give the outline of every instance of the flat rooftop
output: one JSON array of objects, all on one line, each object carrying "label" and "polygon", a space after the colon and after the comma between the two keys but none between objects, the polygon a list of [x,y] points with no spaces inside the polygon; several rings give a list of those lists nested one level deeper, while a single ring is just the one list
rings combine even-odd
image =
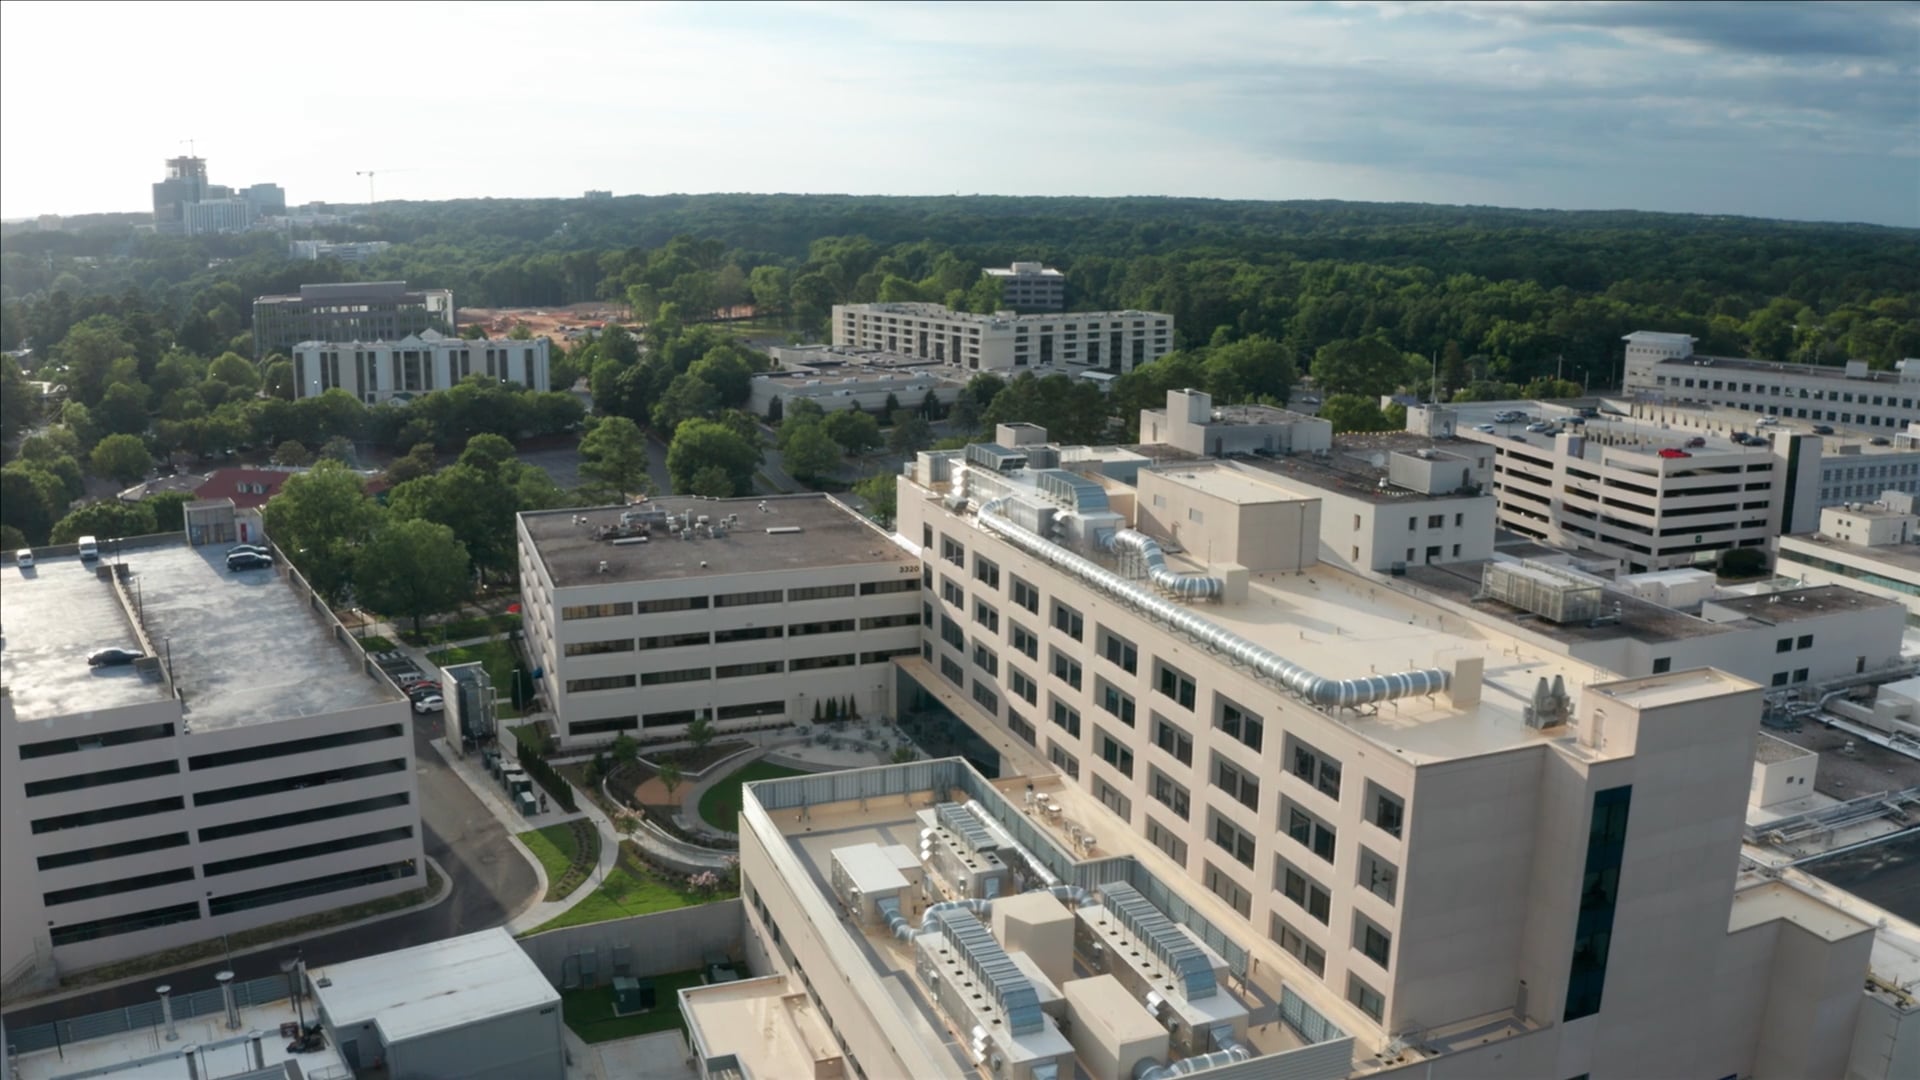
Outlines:
[{"label": "flat rooftop", "polygon": [[1731,624],[1716,624],[1612,589],[1604,593],[1604,607],[1611,616],[1617,607],[1618,620],[1597,625],[1581,622],[1557,624],[1521,609],[1496,600],[1478,600],[1486,560],[1434,565],[1408,565],[1405,578],[1420,588],[1453,602],[1471,605],[1480,616],[1506,624],[1523,625],[1527,631],[1569,641],[1603,641],[1626,637],[1650,642],[1679,640],[1722,633],[1734,628]]},{"label": "flat rooftop", "polygon": [[492,1018],[558,1003],[561,997],[506,929],[497,928],[309,970],[309,981],[331,1021],[341,1026],[375,1019],[387,1043],[460,1028]]},{"label": "flat rooftop", "polygon": [[[1890,544],[1874,546],[1858,545],[1819,535],[1801,535],[1781,538],[1816,554],[1830,551],[1861,560],[1870,560],[1909,574],[1920,575],[1920,544]],[[1790,560],[1777,564],[1776,573],[1790,573],[1794,565]]]},{"label": "flat rooftop", "polygon": [[1836,585],[1824,585],[1759,595],[1709,600],[1707,606],[1731,610],[1756,623],[1773,625],[1839,613],[1875,610],[1900,606],[1893,600]]},{"label": "flat rooftop", "polygon": [[[70,1077],[110,1075],[116,1080],[199,1080],[204,1077],[252,1080],[251,1035],[259,1031],[268,1077],[295,1080],[301,1076],[350,1075],[336,1047],[329,1045],[316,1052],[294,1055],[285,1051],[289,1040],[279,1037],[280,1024],[299,1021],[293,1001],[285,999],[239,1009],[240,1028],[229,1030],[223,1011],[174,1022],[178,1040],[165,1042],[163,1030],[148,1027],[105,1037],[66,1042],[56,1047],[24,1054],[13,1060],[8,1076],[20,1080],[59,1080]],[[198,1066],[190,1065],[182,1051],[197,1047]]]},{"label": "flat rooftop", "polygon": [[1397,451],[1433,450],[1436,454],[1463,461],[1473,460],[1472,455],[1444,440],[1432,440],[1423,436],[1406,435],[1396,438],[1376,438],[1361,442],[1342,437],[1325,457],[1309,454],[1297,454],[1281,457],[1254,456],[1240,460],[1242,464],[1314,488],[1331,490],[1350,497],[1381,504],[1405,501],[1422,501],[1484,497],[1488,493],[1463,490],[1428,494],[1392,484],[1382,487],[1380,481],[1389,479],[1388,454]]},{"label": "flat rooftop", "polygon": [[691,988],[681,991],[682,1011],[691,1028],[700,1033],[715,1056],[732,1054],[749,1077],[812,1076],[817,1064],[841,1060],[843,1054],[805,989],[783,974]]},{"label": "flat rooftop", "polygon": [[1737,932],[1781,918],[1827,942],[1840,941],[1864,932],[1873,932],[1873,926],[1786,884],[1777,881],[1738,890],[1734,895],[1729,926],[1729,932]]},{"label": "flat rooftop", "polygon": [[[659,498],[646,503],[673,515],[706,515],[711,521],[738,514],[738,522],[721,538],[709,538],[702,529],[694,540],[683,540],[658,527],[647,543],[618,544],[596,538],[597,528],[618,526],[623,512],[634,508],[620,506],[524,513],[520,519],[556,588],[810,569],[897,561],[906,557],[884,534],[857,513],[826,494],[716,500],[682,497]],[[768,529],[799,529],[798,533],[769,533]]]},{"label": "flat rooftop", "polygon": [[[1740,446],[1721,434],[1688,427],[1676,427],[1646,419],[1604,412],[1571,429],[1585,435],[1583,459],[1597,461],[1604,452],[1656,456],[1660,449],[1684,449],[1690,456],[1733,455],[1760,461],[1772,454],[1770,446]],[[1552,452],[1556,447],[1556,433],[1567,417],[1565,410],[1542,408],[1542,403],[1531,401],[1505,401],[1450,405],[1456,414],[1456,430],[1462,437],[1492,443],[1506,442],[1523,443],[1541,452]],[[1527,419],[1517,422],[1496,422],[1495,415],[1509,410],[1526,414]],[[1555,430],[1531,433],[1525,429],[1533,420],[1554,423]],[[1696,437],[1705,441],[1703,446],[1689,448],[1687,444]],[[1491,433],[1476,430],[1491,426]]]},{"label": "flat rooftop", "polygon": [[1844,367],[1771,362],[1746,358],[1737,358],[1694,354],[1689,356],[1662,358],[1657,366],[1664,368],[1679,368],[1724,369],[1754,372],[1762,372],[1838,380],[1857,383],[1869,382],[1896,383],[1900,381],[1899,372],[1870,370],[1863,376],[1848,376]]},{"label": "flat rooftop", "polygon": [[[233,573],[224,568],[224,545],[195,549],[182,543],[123,551],[100,562],[121,562],[131,569],[126,588],[143,607],[150,641],[168,658],[191,725],[202,729],[272,721],[399,700],[398,691],[366,673],[347,648],[334,641],[331,624],[291,587],[283,567]],[[163,684],[143,678],[132,667],[89,669],[86,654],[109,645],[139,650],[138,637],[110,585],[73,556],[45,560],[0,592],[8,638],[4,652],[4,679],[20,720],[40,719],[165,697]]]}]

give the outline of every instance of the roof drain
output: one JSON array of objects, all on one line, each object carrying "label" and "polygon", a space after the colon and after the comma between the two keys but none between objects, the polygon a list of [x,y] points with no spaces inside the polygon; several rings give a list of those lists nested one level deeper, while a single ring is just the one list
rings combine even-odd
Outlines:
[{"label": "roof drain", "polygon": [[986,502],[978,511],[977,523],[1017,547],[1157,619],[1288,688],[1314,705],[1346,707],[1443,691],[1450,684],[1450,672],[1435,667],[1345,680],[1329,679],[1305,669],[1120,576],[1000,516],[1007,499],[1003,497]]},{"label": "roof drain", "polygon": [[1184,600],[1218,598],[1224,590],[1224,582],[1219,578],[1195,574],[1184,574],[1173,570],[1167,564],[1163,551],[1155,540],[1145,534],[1132,529],[1123,529],[1104,539],[1103,546],[1109,551],[1126,551],[1135,554],[1145,564],[1148,579],[1156,586]]}]

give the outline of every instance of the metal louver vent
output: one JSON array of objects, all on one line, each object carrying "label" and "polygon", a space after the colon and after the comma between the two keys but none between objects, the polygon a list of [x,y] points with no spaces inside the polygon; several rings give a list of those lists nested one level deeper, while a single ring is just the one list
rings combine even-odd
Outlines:
[{"label": "metal louver vent", "polygon": [[1126,882],[1110,882],[1100,886],[1105,906],[1177,976],[1186,999],[1195,1000],[1213,996],[1219,991],[1211,961],[1200,948],[1154,905]]},{"label": "metal louver vent", "polygon": [[970,850],[977,852],[992,852],[998,849],[998,842],[969,809],[961,804],[948,802],[936,805],[936,813],[942,825],[959,836]]},{"label": "metal louver vent", "polygon": [[1009,1033],[1016,1035],[1032,1034],[1042,1030],[1043,1022],[1037,994],[1029,980],[1012,961],[977,918],[961,908],[932,912],[932,917],[939,920],[943,934],[959,953],[975,978],[990,990],[1005,1016]]}]

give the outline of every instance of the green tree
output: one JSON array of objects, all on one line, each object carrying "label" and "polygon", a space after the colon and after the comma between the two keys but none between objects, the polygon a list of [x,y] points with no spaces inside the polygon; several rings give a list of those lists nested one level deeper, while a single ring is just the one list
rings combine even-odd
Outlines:
[{"label": "green tree", "polygon": [[766,415],[766,419],[769,424],[778,425],[782,421],[784,414],[784,406],[781,398],[776,396],[770,399]]},{"label": "green tree", "polygon": [[719,409],[722,403],[720,394],[702,378],[691,373],[685,373],[675,377],[652,410],[651,417],[653,429],[664,432],[674,431],[685,420],[695,418],[711,418]]},{"label": "green tree", "polygon": [[431,474],[438,467],[434,445],[429,442],[421,442],[413,445],[406,455],[396,459],[385,469],[384,478],[391,488],[413,479]]},{"label": "green tree", "polygon": [[707,746],[711,744],[717,734],[712,721],[703,715],[697,718],[689,724],[685,734],[696,756],[704,752]]},{"label": "green tree", "polygon": [[861,453],[879,446],[882,442],[878,422],[872,417],[858,410],[846,410],[829,414],[823,422],[823,428],[832,439],[850,453]]},{"label": "green tree", "polygon": [[699,468],[693,475],[688,494],[717,498],[729,498],[738,494],[733,485],[733,479],[724,467],[717,465],[710,465]]},{"label": "green tree", "polygon": [[893,415],[893,424],[888,436],[888,448],[895,454],[911,454],[926,448],[932,441],[931,427],[926,420],[905,410],[896,410]]},{"label": "green tree", "polygon": [[265,365],[262,380],[263,388],[268,395],[284,400],[293,400],[295,396],[294,371],[291,360],[284,357],[275,356],[269,359]]},{"label": "green tree", "polygon": [[1206,388],[1218,403],[1246,402],[1264,398],[1285,402],[1298,375],[1289,349],[1266,335],[1255,335],[1244,339],[1209,349],[1204,362]]},{"label": "green tree", "polygon": [[90,470],[94,475],[108,477],[123,485],[130,485],[142,479],[153,465],[145,443],[133,434],[114,434],[100,440],[89,456]]},{"label": "green tree", "polygon": [[1543,376],[1528,382],[1519,395],[1525,399],[1537,401],[1572,398],[1582,396],[1582,387],[1576,382]]},{"label": "green tree", "polygon": [[470,559],[466,548],[446,526],[425,520],[392,518],[385,520],[357,553],[352,567],[356,597],[363,605],[382,614],[410,618],[417,634],[425,617],[455,609],[467,595],[470,582]]},{"label": "green tree", "polygon": [[364,496],[361,477],[337,462],[322,461],[306,473],[289,476],[279,492],[261,509],[265,527],[282,551],[288,555],[313,587],[330,600],[341,600],[352,582],[355,558],[384,516],[379,505]]},{"label": "green tree", "polygon": [[32,461],[49,461],[63,456],[77,458],[81,452],[79,441],[68,428],[60,425],[51,425],[29,436],[21,443],[19,457]]},{"label": "green tree", "polygon": [[645,436],[633,421],[624,417],[614,416],[601,419],[578,446],[583,459],[580,472],[623,495],[634,493],[650,493],[653,489],[649,476],[649,450]]},{"label": "green tree", "polygon": [[668,450],[667,466],[676,494],[692,492],[694,475],[702,468],[716,466],[725,470],[732,479],[734,491],[751,491],[753,475],[762,460],[759,449],[720,423],[694,418],[683,423],[676,429]]},{"label": "green tree", "polygon": [[184,530],[184,506],[194,498],[187,492],[163,491],[147,498],[144,503],[153,510],[155,524],[154,531],[164,533],[180,532]]},{"label": "green tree", "polygon": [[49,542],[56,544],[74,543],[80,536],[91,535],[103,538],[117,538],[149,535],[158,531],[153,508],[143,503],[127,503],[114,498],[83,504],[53,526]]},{"label": "green tree", "polygon": [[657,769],[656,776],[666,790],[669,801],[673,800],[675,791],[685,778],[680,767],[672,761],[665,761]]},{"label": "green tree", "polygon": [[1400,352],[1380,337],[1341,339],[1321,346],[1312,362],[1312,371],[1316,386],[1325,394],[1334,395],[1350,394],[1365,397],[1376,397],[1392,393],[1398,388],[1405,373],[1405,362]]},{"label": "green tree", "polygon": [[446,526],[465,543],[473,565],[484,578],[510,578],[516,568],[516,514],[521,511],[555,508],[565,498],[545,472],[513,457],[511,444],[495,435],[475,436],[455,465],[396,487],[388,495],[388,505],[394,516],[432,521]]},{"label": "green tree", "polygon": [[853,492],[868,503],[873,518],[884,525],[891,525],[897,513],[897,495],[896,478],[891,474],[883,473],[861,479],[853,485]]},{"label": "green tree", "polygon": [[250,395],[261,387],[261,377],[259,372],[249,360],[233,352],[226,352],[208,364],[207,378],[224,384],[231,389]]},{"label": "green tree", "polygon": [[290,439],[280,443],[273,452],[272,459],[275,464],[294,467],[309,465],[314,459],[314,455],[299,441]]},{"label": "green tree", "polygon": [[10,442],[22,431],[30,427],[38,413],[38,394],[28,384],[15,358],[10,355],[0,355],[0,441]]},{"label": "green tree", "polygon": [[1324,400],[1320,408],[1319,417],[1330,422],[1335,433],[1348,432],[1366,432],[1388,430],[1391,425],[1381,410],[1372,400],[1356,395],[1333,395]]},{"label": "green tree", "polygon": [[108,432],[138,435],[148,430],[150,419],[147,409],[149,393],[145,387],[137,383],[115,383],[107,388],[92,413]]},{"label": "green tree", "polygon": [[29,543],[45,543],[58,515],[64,515],[68,500],[64,495],[60,480],[49,473],[29,468],[16,461],[0,469],[0,522],[16,529],[26,537]]},{"label": "green tree", "polygon": [[815,483],[836,467],[842,459],[842,449],[820,424],[808,424],[799,428],[789,440],[782,456],[783,465],[788,473],[806,483]]},{"label": "green tree", "polygon": [[721,406],[732,407],[743,405],[748,399],[754,368],[737,350],[738,346],[716,346],[690,366],[687,373],[698,378],[714,389]]},{"label": "green tree", "polygon": [[620,732],[613,741],[611,748],[613,758],[620,766],[630,766],[639,760],[640,752],[640,744],[630,733]]}]

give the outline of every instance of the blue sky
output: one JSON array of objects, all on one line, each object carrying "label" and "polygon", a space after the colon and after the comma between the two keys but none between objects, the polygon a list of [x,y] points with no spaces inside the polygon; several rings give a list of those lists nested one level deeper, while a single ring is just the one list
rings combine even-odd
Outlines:
[{"label": "blue sky", "polygon": [[292,200],[365,201],[370,168],[381,199],[730,191],[904,194],[1161,194],[1242,198],[1323,198],[1723,213],[1920,227],[1920,3],[1667,3],[959,4],[275,4],[253,5],[28,3],[0,4],[0,215],[145,209],[164,160],[194,142],[217,183],[281,182]]}]

